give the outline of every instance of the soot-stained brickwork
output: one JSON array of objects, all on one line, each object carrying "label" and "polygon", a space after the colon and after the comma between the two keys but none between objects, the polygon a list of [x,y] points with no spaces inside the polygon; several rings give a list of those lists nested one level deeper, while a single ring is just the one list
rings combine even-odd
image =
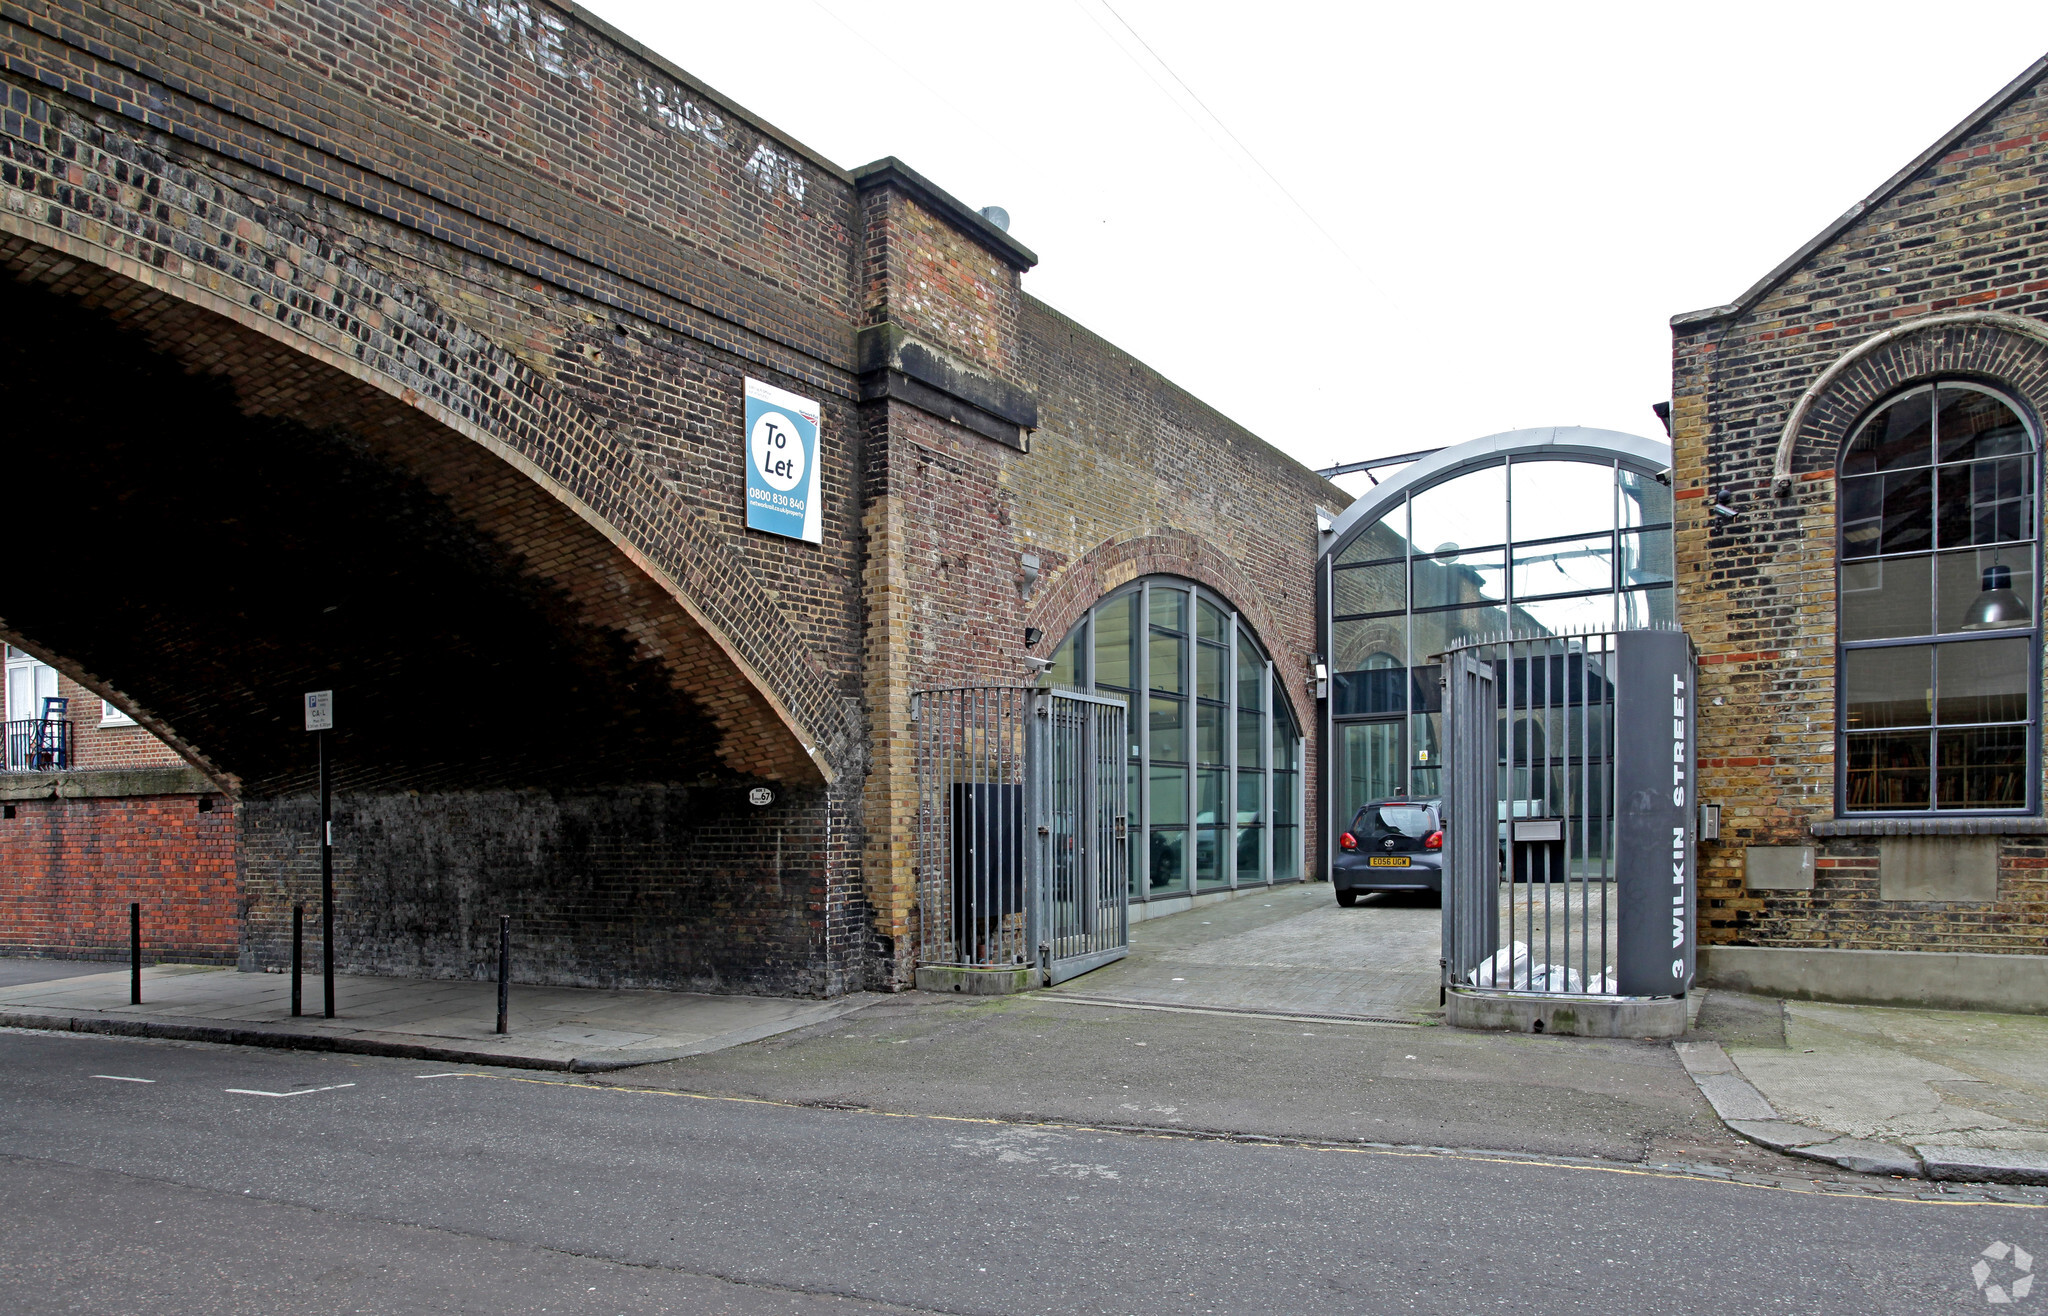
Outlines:
[{"label": "soot-stained brickwork", "polygon": [[[572,5],[430,0],[384,5],[9,2],[0,6],[0,298],[0,385],[12,414],[68,440],[40,459],[86,501],[93,530],[76,566],[107,589],[94,603],[29,578],[0,581],[0,633],[121,706],[235,801],[241,966],[277,964],[292,902],[305,899],[313,757],[297,715],[304,690],[334,688],[341,962],[367,971],[473,974],[478,929],[500,911],[517,915],[520,975],[537,981],[816,993],[907,984],[904,724],[910,692],[929,684],[1019,681],[1022,633],[1141,564],[1202,580],[1240,605],[1300,693],[1309,629],[1314,504],[1343,496],[1021,291],[1031,252],[897,160],[845,171]],[[746,529],[742,383],[750,376],[821,401],[821,546]],[[135,424],[75,426],[86,396],[136,398]],[[1022,553],[1045,563],[1032,600],[1017,582]]]},{"label": "soot-stained brickwork", "polygon": [[[2048,826],[2041,818],[1879,819],[1838,816],[1836,793],[1836,459],[1857,422],[1886,397],[1931,378],[1988,382],[2021,404],[2038,435],[2048,407],[2048,66],[2039,64],[1735,304],[1674,318],[1674,405],[1681,622],[1701,646],[1700,794],[1723,806],[1720,841],[1703,843],[1701,935],[1708,944],[2048,954]],[[1997,893],[1991,902],[1883,899],[1881,835],[1951,835],[1997,833]],[[1816,846],[1817,864],[1811,891],[1753,889],[1745,879],[1748,846]],[[1723,495],[1739,519],[1712,515],[1708,493]],[[1782,432],[1804,398],[1804,416],[1781,453]]]}]

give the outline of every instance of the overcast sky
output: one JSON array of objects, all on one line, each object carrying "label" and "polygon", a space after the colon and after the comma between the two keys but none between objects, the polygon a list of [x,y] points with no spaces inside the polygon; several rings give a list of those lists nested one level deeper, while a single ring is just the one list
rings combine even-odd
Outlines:
[{"label": "overcast sky", "polygon": [[1669,396],[1669,316],[1731,299],[2048,50],[2048,4],[1976,0],[1964,10],[1890,3],[1352,4],[1178,0],[1037,0],[1026,5],[929,0],[595,0],[595,10],[753,112],[845,167],[894,154],[972,206],[1005,206],[1015,235],[1042,258],[1024,286],[1312,467],[1427,448],[1523,426],[1578,424],[1660,435],[1649,405]]}]

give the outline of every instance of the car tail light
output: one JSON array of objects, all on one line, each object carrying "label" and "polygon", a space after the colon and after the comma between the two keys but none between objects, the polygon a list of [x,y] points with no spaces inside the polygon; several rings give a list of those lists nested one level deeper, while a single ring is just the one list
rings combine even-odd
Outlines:
[{"label": "car tail light", "polygon": [[1443,833],[1440,829],[1431,833],[1424,841],[1424,850],[1429,851],[1441,851],[1443,842]]},{"label": "car tail light", "polygon": [[1340,836],[1340,848],[1345,851],[1356,851],[1358,844],[1355,836],[1347,831]]}]

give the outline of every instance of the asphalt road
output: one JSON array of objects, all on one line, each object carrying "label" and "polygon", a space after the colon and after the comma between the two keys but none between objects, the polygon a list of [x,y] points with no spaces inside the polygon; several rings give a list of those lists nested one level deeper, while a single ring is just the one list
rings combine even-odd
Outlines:
[{"label": "asphalt road", "polygon": [[9,1312],[784,1312],[902,1310],[972,1313],[1763,1312],[1933,1312],[1984,1307],[1969,1270],[1987,1244],[2003,1239],[2048,1260],[2048,1212],[2007,1205],[1757,1187],[1677,1175],[1477,1156],[1320,1149],[712,1098],[504,1073],[464,1077],[430,1064],[17,1032],[0,1035],[0,1305]]}]

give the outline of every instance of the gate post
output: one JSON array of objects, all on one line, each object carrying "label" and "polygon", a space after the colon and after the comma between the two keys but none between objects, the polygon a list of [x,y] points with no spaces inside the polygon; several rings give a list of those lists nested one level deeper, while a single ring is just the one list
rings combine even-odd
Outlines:
[{"label": "gate post", "polygon": [[1036,689],[1029,694],[1025,733],[1024,813],[1024,879],[1026,886],[1026,944],[1030,949],[1040,986],[1050,979],[1049,909],[1051,808],[1051,692]]}]

